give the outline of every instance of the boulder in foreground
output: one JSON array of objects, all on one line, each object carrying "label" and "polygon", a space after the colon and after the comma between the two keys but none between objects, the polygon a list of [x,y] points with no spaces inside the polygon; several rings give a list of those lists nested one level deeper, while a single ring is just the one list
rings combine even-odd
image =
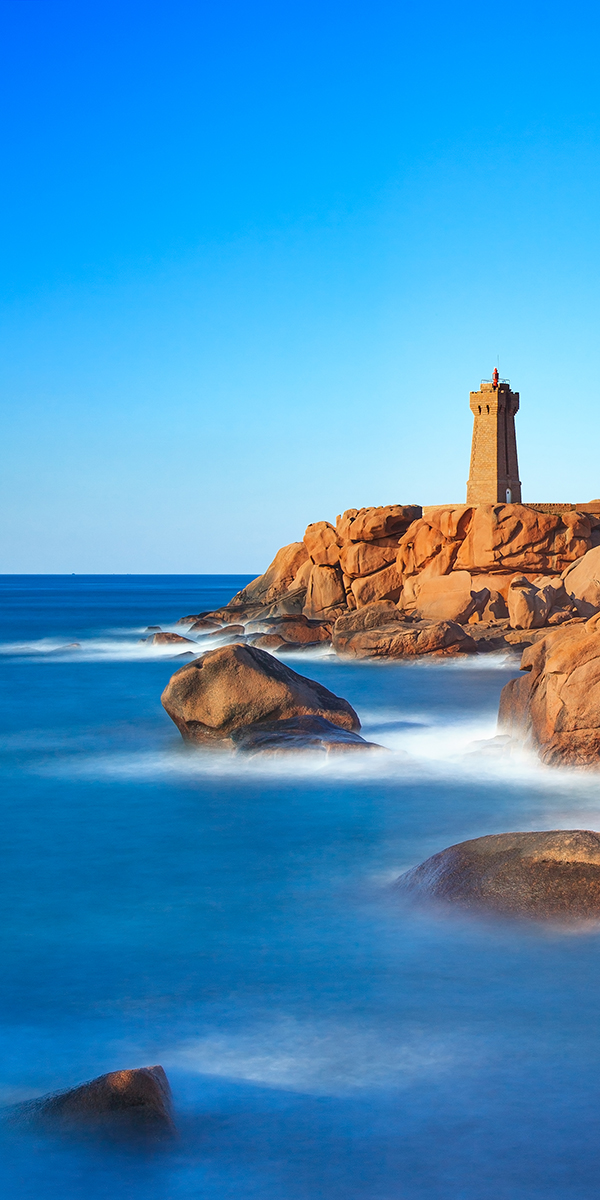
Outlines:
[{"label": "boulder in foreground", "polygon": [[397,886],[407,893],[444,901],[466,908],[537,919],[579,920],[600,917],[600,833],[582,830],[542,832],[517,832],[486,836],[456,844],[438,853],[400,877]]},{"label": "boulder in foreground", "polygon": [[600,613],[586,621],[577,619],[551,630],[524,651],[521,660],[521,668],[526,674],[506,684],[501,693],[498,729],[536,748],[543,762],[553,765],[582,766],[600,766]]},{"label": "boulder in foreground", "polygon": [[340,727],[320,716],[310,715],[275,721],[262,722],[235,730],[231,737],[236,749],[251,757],[259,755],[271,756],[306,751],[329,754],[344,752],[383,750],[377,744],[368,742],[356,733]]},{"label": "boulder in foreground", "polygon": [[123,1133],[170,1134],[174,1132],[170,1087],[163,1067],[156,1066],[111,1072],[74,1088],[45,1096],[15,1106],[11,1115],[13,1121],[38,1122],[64,1129],[84,1127]]},{"label": "boulder in foreground", "polygon": [[356,732],[360,729],[360,722],[355,711],[347,701],[335,695],[322,685],[295,672],[288,666],[265,651],[248,645],[233,644],[209,652],[180,668],[171,678],[161,698],[164,707],[186,740],[203,743],[217,742],[229,738],[234,730],[263,721],[275,721],[311,715],[323,717],[341,728]]}]

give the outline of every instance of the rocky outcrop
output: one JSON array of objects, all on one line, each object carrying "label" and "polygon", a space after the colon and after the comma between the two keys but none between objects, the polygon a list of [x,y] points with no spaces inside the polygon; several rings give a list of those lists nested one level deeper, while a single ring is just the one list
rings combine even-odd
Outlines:
[{"label": "rocky outcrop", "polygon": [[113,1071],[74,1088],[45,1096],[15,1106],[10,1115],[12,1120],[21,1123],[36,1122],[62,1129],[82,1126],[120,1133],[146,1133],[162,1135],[174,1132],[170,1086],[162,1066]]},{"label": "rocky outcrop", "polygon": [[281,720],[312,715],[320,716],[344,729],[357,732],[360,728],[360,721],[351,705],[318,683],[299,674],[264,650],[246,645],[232,644],[209,652],[180,668],[171,678],[161,698],[164,707],[186,741],[213,743],[229,739],[234,730],[263,721]]},{"label": "rocky outcrop", "polygon": [[283,547],[278,552],[265,573],[254,580],[234,596],[227,607],[231,610],[241,610],[250,614],[258,610],[267,610],[283,600],[288,606],[287,611],[301,611],[306,590],[306,571],[302,569],[310,562],[309,555],[304,542],[296,542]]},{"label": "rocky outcrop", "polygon": [[416,607],[415,576],[420,580],[464,570],[474,576],[481,575],[489,577],[481,581],[481,586],[490,586],[489,576],[498,577],[497,591],[504,595],[512,574],[558,575],[589,549],[592,543],[592,517],[581,510],[548,513],[520,504],[424,508],[422,518],[411,526],[400,540],[397,562],[398,569],[403,578],[403,604],[405,608]]},{"label": "rocky outcrop", "polygon": [[456,844],[436,854],[400,877],[398,885],[404,892],[451,903],[464,908],[522,917],[575,920],[600,917],[600,833],[580,830],[561,831],[519,832],[486,836]]},{"label": "rocky outcrop", "polygon": [[[568,620],[576,612],[586,616],[600,608],[599,562],[594,547],[600,552],[600,501],[585,506],[500,504],[434,506],[392,505],[346,510],[333,524],[321,520],[308,525],[303,540],[282,548],[265,573],[237,594],[227,606],[210,614],[199,614],[198,620],[227,624],[287,616],[301,616],[330,625],[339,617],[383,600],[399,606],[404,615],[434,622],[450,620],[460,624],[501,621],[509,616],[509,595],[511,603],[511,622],[516,629],[539,628]],[[275,647],[273,630],[260,632]],[[193,625],[193,632],[203,632],[206,626]]]},{"label": "rocky outcrop", "polygon": [[231,736],[235,749],[250,757],[287,755],[291,753],[308,752],[330,755],[348,752],[382,750],[377,744],[368,742],[356,733],[342,728],[319,716],[311,715],[270,722],[262,722],[235,730]]},{"label": "rocky outcrop", "polygon": [[553,765],[600,766],[600,613],[585,621],[579,618],[546,633],[523,652],[521,663],[522,677],[509,682],[502,691],[499,714],[499,729],[536,748],[542,761]]},{"label": "rocky outcrop", "polygon": [[521,504],[481,505],[475,508],[466,535],[459,548],[455,562],[456,568],[469,570],[473,573],[480,571],[508,571],[558,575],[572,562],[587,551],[591,544],[591,523],[588,515],[577,511],[568,511],[557,514],[542,513]]},{"label": "rocky outcrop", "polygon": [[338,653],[356,658],[406,658],[424,655],[448,656],[476,652],[477,646],[475,642],[459,624],[450,621],[428,622],[394,622],[386,625],[359,631],[345,630],[335,625],[333,633],[333,647]]}]

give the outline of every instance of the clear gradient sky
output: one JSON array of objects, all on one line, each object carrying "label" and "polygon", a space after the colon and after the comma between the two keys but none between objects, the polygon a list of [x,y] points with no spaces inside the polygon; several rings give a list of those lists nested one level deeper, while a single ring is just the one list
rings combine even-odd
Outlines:
[{"label": "clear gradient sky", "polygon": [[600,314],[600,11],[594,3],[519,3],[253,0],[3,0],[0,44],[2,105],[2,572],[259,572],[281,544],[301,537],[308,521],[331,519],[346,507],[395,502],[463,502],[472,430],[467,395],[497,364],[522,396],[517,429],[524,500],[585,500],[600,496],[598,327]]}]

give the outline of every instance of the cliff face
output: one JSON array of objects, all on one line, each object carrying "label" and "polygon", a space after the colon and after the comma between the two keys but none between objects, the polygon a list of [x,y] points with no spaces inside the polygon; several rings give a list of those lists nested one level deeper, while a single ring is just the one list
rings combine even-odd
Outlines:
[{"label": "cliff face", "polygon": [[[236,595],[221,613],[225,621],[302,614],[309,619],[332,622],[341,615],[377,601],[389,601],[409,615],[419,610],[421,591],[424,605],[430,602],[428,581],[448,575],[448,592],[456,592],[459,586],[501,607],[508,601],[510,585],[517,575],[531,581],[541,576],[557,578],[600,542],[600,501],[576,507],[568,505],[551,513],[541,507],[518,504],[422,507],[415,505],[394,505],[348,510],[337,518],[335,526],[323,520],[309,525],[302,540],[280,549],[265,573]],[[472,589],[466,586],[471,575]]]}]

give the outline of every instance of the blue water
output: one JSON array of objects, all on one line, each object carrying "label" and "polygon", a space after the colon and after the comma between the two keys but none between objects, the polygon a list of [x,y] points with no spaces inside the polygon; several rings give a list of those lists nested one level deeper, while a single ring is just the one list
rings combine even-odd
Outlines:
[{"label": "blue water", "polygon": [[246,577],[4,577],[0,580],[2,600],[1,1018],[0,1099],[7,1104],[123,1067],[161,1062],[173,1083],[179,1138],[156,1152],[89,1141],[49,1138],[2,1128],[1,1195],[48,1200],[177,1200],[189,1197],[276,1200],[483,1200],[595,1198],[600,1167],[599,935],[593,926],[569,932],[404,909],[390,885],[401,871],[453,841],[509,829],[600,827],[600,791],[593,777],[548,770],[477,744],[494,735],[498,694],[516,665],[500,657],[463,663],[347,664],[323,654],[288,661],[354,703],[368,736],[390,748],[390,754],[349,761],[260,765],[186,749],[160,705],[160,693],[178,661],[138,645],[146,627],[224,603]]}]

